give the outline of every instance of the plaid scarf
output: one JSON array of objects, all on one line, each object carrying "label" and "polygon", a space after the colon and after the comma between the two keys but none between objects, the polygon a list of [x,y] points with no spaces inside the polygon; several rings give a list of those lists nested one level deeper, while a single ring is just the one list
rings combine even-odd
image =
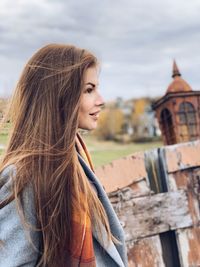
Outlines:
[{"label": "plaid scarf", "polygon": [[[90,219],[86,212],[82,211],[81,214],[79,213],[74,212],[72,218],[72,236],[73,238],[71,248],[69,253],[70,253],[69,259],[67,261],[67,267],[95,267],[96,265],[93,245],[92,228]],[[88,151],[84,142],[79,134],[77,134],[76,141],[76,148],[78,152],[84,159],[91,169],[94,170],[94,168]],[[80,224],[80,217],[84,218],[84,224]],[[83,198],[84,200],[84,195]]]}]

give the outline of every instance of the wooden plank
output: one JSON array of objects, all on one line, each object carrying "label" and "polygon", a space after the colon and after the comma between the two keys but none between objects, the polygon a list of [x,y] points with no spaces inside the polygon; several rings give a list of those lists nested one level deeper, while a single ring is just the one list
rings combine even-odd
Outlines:
[{"label": "wooden plank", "polygon": [[135,182],[142,180],[140,179],[146,180],[147,185],[148,183],[147,174],[146,172],[144,160],[144,153],[142,152],[138,152],[126,157],[116,160],[115,160],[111,163],[95,169],[95,172],[97,176],[100,180],[104,187],[107,193],[115,191],[131,185]]},{"label": "wooden plank", "polygon": [[157,149],[153,149],[145,152],[145,164],[148,175],[149,182],[151,190],[152,190],[156,193],[160,193],[168,191],[166,189],[166,187],[164,182],[165,180],[165,174],[161,165],[160,158],[159,150]]},{"label": "wooden plank", "polygon": [[200,267],[200,228],[194,227],[195,228],[181,229],[180,229],[176,231],[179,251],[181,253],[179,253],[181,261],[181,267]]},{"label": "wooden plank", "polygon": [[169,174],[168,177],[169,190],[172,191],[183,189],[187,192],[189,207],[190,214],[193,221],[193,225],[198,225],[200,221],[200,168],[195,168],[197,169],[189,169]]},{"label": "wooden plank", "polygon": [[169,191],[184,190],[187,192],[189,212],[192,220],[192,227],[181,229],[176,229],[176,236],[181,264],[182,267],[200,267],[200,167],[200,141],[194,141],[196,142],[191,142],[168,147],[165,147],[161,152],[161,156],[164,163],[166,174],[166,181]]},{"label": "wooden plank", "polygon": [[162,256],[162,249],[159,237],[157,234],[156,236],[148,237],[144,239],[138,240],[140,241],[135,242],[134,246],[128,250],[129,267],[165,267]]},{"label": "wooden plank", "polygon": [[194,167],[200,166],[200,142],[198,139],[197,141],[193,141],[191,142],[178,144],[161,148],[161,153],[165,159],[166,163],[166,169],[168,173],[174,172]]},{"label": "wooden plank", "polygon": [[134,192],[134,196],[137,197],[141,196],[140,197],[152,194],[153,192],[150,188],[147,182],[147,178],[141,178],[141,179],[132,183],[132,184],[128,187],[132,189],[132,192]]},{"label": "wooden plank", "polygon": [[185,191],[181,190],[174,192],[161,193],[159,194],[142,197],[134,198],[134,193],[133,195],[129,189],[128,193],[120,190],[114,194],[109,195],[111,202],[118,215],[121,222],[124,228],[126,237],[127,245],[131,245],[131,243],[140,238],[153,235],[175,229],[187,227],[192,225],[192,220],[190,214],[189,215],[188,200]]}]

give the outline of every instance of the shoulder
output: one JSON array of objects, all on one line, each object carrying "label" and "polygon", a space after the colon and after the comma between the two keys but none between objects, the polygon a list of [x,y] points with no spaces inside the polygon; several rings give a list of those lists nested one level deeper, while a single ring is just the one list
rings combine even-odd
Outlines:
[{"label": "shoulder", "polygon": [[[38,258],[39,253],[40,239],[38,232],[34,231],[34,227],[37,225],[36,218],[34,202],[34,193],[31,185],[27,185],[24,189],[21,194],[23,212],[25,217],[25,221],[29,223],[30,227],[24,227],[22,219],[18,211],[16,199],[10,202],[0,209],[0,239],[3,244],[0,248],[0,267],[7,266],[34,266]],[[1,201],[8,197],[12,191],[13,183],[13,179],[15,179],[16,173],[16,167],[12,165],[5,168],[0,174],[0,201]]]},{"label": "shoulder", "polygon": [[[0,201],[2,201],[6,199],[13,191],[13,186],[17,171],[16,166],[14,165],[8,165],[0,174]],[[34,223],[35,225],[35,217],[34,192],[33,187],[30,183],[25,186],[20,195],[21,204],[23,205],[23,211],[25,216],[29,223]],[[13,204],[14,203],[10,203],[5,206],[12,206]],[[15,204],[15,208],[17,208],[17,207],[16,203]],[[15,202],[17,202],[15,200],[11,202]]]},{"label": "shoulder", "polygon": [[11,176],[9,175],[16,175],[16,167],[13,163],[12,165],[9,165],[4,168],[0,173],[0,182],[5,179],[7,179]]},{"label": "shoulder", "polygon": [[0,174],[0,201],[4,200],[4,199],[10,195],[12,189],[13,181],[13,180],[16,175],[16,167],[14,165],[10,165],[3,169],[3,170]]}]

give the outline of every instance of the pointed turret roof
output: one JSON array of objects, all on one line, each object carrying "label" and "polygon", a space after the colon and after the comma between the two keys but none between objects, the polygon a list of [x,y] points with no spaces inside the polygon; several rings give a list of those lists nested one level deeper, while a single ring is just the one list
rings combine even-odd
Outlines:
[{"label": "pointed turret roof", "polygon": [[188,83],[183,79],[181,78],[181,74],[175,60],[174,59],[173,63],[172,78],[174,79],[168,87],[166,94],[168,93],[175,92],[185,92],[192,91],[192,89]]},{"label": "pointed turret roof", "polygon": [[173,69],[172,78],[176,77],[177,76],[181,76],[181,74],[179,70],[175,60],[173,62]]}]

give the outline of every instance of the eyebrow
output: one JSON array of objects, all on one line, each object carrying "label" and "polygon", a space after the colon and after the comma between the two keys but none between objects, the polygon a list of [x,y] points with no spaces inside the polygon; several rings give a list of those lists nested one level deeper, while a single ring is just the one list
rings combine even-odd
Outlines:
[{"label": "eyebrow", "polygon": [[90,86],[95,87],[95,84],[94,84],[90,82],[89,82],[85,84],[88,85],[92,85]]}]

